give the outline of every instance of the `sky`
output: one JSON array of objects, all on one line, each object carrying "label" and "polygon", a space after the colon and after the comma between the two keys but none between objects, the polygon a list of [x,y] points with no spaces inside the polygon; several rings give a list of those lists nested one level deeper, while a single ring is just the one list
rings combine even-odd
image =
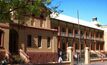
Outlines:
[{"label": "sky", "polygon": [[52,4],[50,5],[54,6],[58,5],[59,7],[58,8],[59,10],[63,10],[63,12],[61,14],[67,15],[73,17],[77,18],[77,11],[79,11],[79,19],[86,20],[86,21],[90,21],[91,22],[93,17],[97,17],[97,20],[103,25],[107,25],[107,0],[53,0]]}]

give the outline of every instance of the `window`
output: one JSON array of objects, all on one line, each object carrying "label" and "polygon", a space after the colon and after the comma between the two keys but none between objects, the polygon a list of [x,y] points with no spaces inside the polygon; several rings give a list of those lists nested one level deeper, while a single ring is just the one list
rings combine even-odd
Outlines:
[{"label": "window", "polygon": [[31,26],[35,26],[35,22],[33,17],[31,21]]},{"label": "window", "polygon": [[78,30],[75,30],[75,35],[78,35]]},{"label": "window", "polygon": [[51,47],[50,46],[50,37],[47,37],[47,48]]},{"label": "window", "polygon": [[58,29],[58,27],[54,27],[54,29]]},{"label": "window", "polygon": [[41,19],[44,19],[45,18],[44,13],[41,13],[40,16]]},{"label": "window", "polygon": [[2,45],[1,42],[2,34],[0,32],[0,47]]},{"label": "window", "polygon": [[75,45],[75,49],[78,50],[79,48],[79,44],[76,43]]},{"label": "window", "polygon": [[97,39],[99,37],[99,33],[97,31],[96,35]]},{"label": "window", "polygon": [[32,37],[33,36],[29,35],[27,37],[27,46],[30,47],[32,46]]},{"label": "window", "polygon": [[42,37],[40,36],[38,36],[38,47],[41,47],[41,41]]},{"label": "window", "polygon": [[65,32],[65,28],[62,28],[62,32]]}]

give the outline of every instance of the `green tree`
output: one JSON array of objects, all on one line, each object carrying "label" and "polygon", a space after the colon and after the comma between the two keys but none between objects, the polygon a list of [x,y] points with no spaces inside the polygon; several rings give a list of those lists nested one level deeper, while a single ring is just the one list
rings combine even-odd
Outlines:
[{"label": "green tree", "polygon": [[20,19],[25,17],[25,15],[29,15],[38,16],[44,11],[44,7],[46,11],[45,12],[46,15],[49,15],[50,14],[49,11],[53,11],[57,12],[56,8],[58,7],[50,8],[48,7],[51,3],[53,1],[49,0],[0,0],[0,22],[12,22],[12,18],[11,20],[12,16],[12,14],[10,13],[14,12],[14,15],[19,21]]}]

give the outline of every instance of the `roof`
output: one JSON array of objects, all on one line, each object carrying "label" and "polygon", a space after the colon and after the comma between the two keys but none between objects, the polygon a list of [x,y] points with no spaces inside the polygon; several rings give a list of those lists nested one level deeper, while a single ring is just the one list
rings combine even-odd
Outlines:
[{"label": "roof", "polygon": [[106,33],[107,31],[107,25],[102,25],[101,27],[103,28]]},{"label": "roof", "polygon": [[90,22],[79,19],[79,23],[78,20],[78,18],[73,18],[75,17],[68,16],[61,14],[58,15],[58,16],[54,14],[49,15],[51,16],[51,18],[64,21],[67,22],[76,24],[80,23],[78,24],[92,28],[99,29],[99,30],[103,30],[103,28],[97,26],[90,21]]}]

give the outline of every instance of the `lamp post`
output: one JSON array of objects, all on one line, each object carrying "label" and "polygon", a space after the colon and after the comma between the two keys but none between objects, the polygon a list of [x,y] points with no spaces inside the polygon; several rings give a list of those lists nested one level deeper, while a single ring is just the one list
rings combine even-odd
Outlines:
[{"label": "lamp post", "polygon": [[81,62],[81,56],[82,58],[81,54],[82,55],[81,43],[80,39],[81,39],[80,27],[79,16],[79,11],[77,9],[77,13],[78,23],[78,35],[79,33],[78,43],[80,46],[79,45],[79,50],[80,54],[79,52],[80,56],[78,60],[78,62]]}]

